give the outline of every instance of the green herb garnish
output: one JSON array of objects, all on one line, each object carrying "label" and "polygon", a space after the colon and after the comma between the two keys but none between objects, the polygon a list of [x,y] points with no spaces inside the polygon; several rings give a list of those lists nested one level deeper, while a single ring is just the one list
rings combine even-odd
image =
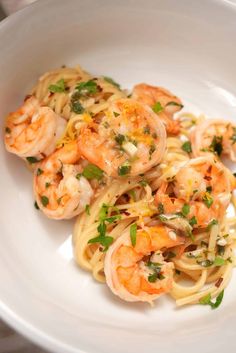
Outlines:
[{"label": "green herb garnish", "polygon": [[94,94],[98,92],[98,87],[96,82],[92,80],[90,80],[86,82],[81,82],[77,84],[76,89],[81,95],[90,95]]},{"label": "green herb garnish", "polygon": [[39,160],[35,157],[26,157],[26,160],[31,164],[33,164],[39,162]]},{"label": "green herb garnish", "polygon": [[115,136],[115,141],[120,145],[122,145],[124,143],[125,139],[125,135],[119,134]]},{"label": "green herb garnish", "polygon": [[120,176],[124,176],[130,173],[131,167],[131,166],[127,160],[124,164],[118,167],[118,175]]},{"label": "green herb garnish", "polygon": [[197,220],[195,216],[194,216],[189,220],[189,224],[192,226],[197,224]]},{"label": "green herb garnish", "polygon": [[87,204],[85,207],[85,211],[87,215],[90,215],[90,205]]},{"label": "green herb garnish", "polygon": [[40,176],[43,172],[44,171],[40,168],[38,168],[36,174],[38,176]]},{"label": "green herb garnish", "polygon": [[51,183],[47,182],[45,184],[45,188],[47,188],[51,186]]},{"label": "green herb garnish", "polygon": [[163,203],[158,203],[157,209],[158,207],[158,212],[162,214],[164,213],[164,207]]},{"label": "green herb garnish", "polygon": [[137,228],[137,224],[135,223],[131,225],[130,228],[130,237],[132,246],[134,247],[136,244]]},{"label": "green herb garnish", "polygon": [[41,202],[44,207],[46,207],[48,205],[49,201],[48,197],[46,196],[41,196]]},{"label": "green herb garnish", "polygon": [[213,203],[213,199],[209,193],[210,192],[206,192],[203,198],[203,200],[205,204],[209,209]]},{"label": "green herb garnish", "polygon": [[150,133],[150,127],[149,126],[145,126],[143,130],[143,133],[149,135]]},{"label": "green herb garnish", "polygon": [[212,302],[211,299],[211,295],[210,293],[208,294],[204,297],[199,300],[199,303],[202,305],[210,305],[212,309],[215,309],[219,307],[223,299],[224,295],[224,290],[219,293],[219,294],[216,298],[215,302]]},{"label": "green herb garnish", "polygon": [[222,143],[223,137],[221,136],[214,136],[212,140],[210,147],[209,145],[210,151],[211,151],[215,153],[219,156],[220,156],[223,150],[223,146]]},{"label": "green herb garnish", "polygon": [[138,182],[140,183],[139,184],[144,187],[148,185],[148,182],[146,180],[142,180]]},{"label": "green herb garnish", "polygon": [[208,232],[209,231],[213,225],[217,225],[218,223],[219,222],[215,219],[211,220],[213,221],[210,221],[207,227]]},{"label": "green herb garnish", "polygon": [[188,153],[191,153],[192,152],[192,148],[191,143],[190,141],[186,141],[186,143],[185,141],[181,147],[182,149],[183,150]]},{"label": "green herb garnish", "polygon": [[55,83],[57,84],[51,84],[48,88],[51,93],[58,93],[65,92],[66,88],[64,79],[60,79],[60,80]]},{"label": "green herb garnish", "polygon": [[11,129],[8,127],[6,127],[5,130],[6,133],[9,134],[11,133]]},{"label": "green herb garnish", "polygon": [[82,114],[84,111],[85,110],[80,101],[80,97],[81,97],[80,93],[77,91],[78,92],[74,92],[71,98],[71,104],[70,102],[71,111],[72,111],[77,114]]},{"label": "green herb garnish", "polygon": [[214,265],[217,266],[221,266],[225,265],[225,260],[221,257],[217,256],[214,261]]},{"label": "green herb garnish", "polygon": [[152,110],[157,114],[163,111],[164,108],[162,106],[160,102],[156,102],[152,107]]},{"label": "green herb garnish", "polygon": [[188,204],[184,204],[181,211],[184,217],[185,217],[189,214],[190,210],[190,206]]},{"label": "green herb garnish", "polygon": [[[82,176],[89,180],[94,179],[100,180],[103,176],[103,172],[100,168],[93,164],[88,164],[84,169],[82,173]],[[77,175],[76,178],[78,175],[77,173]]]}]

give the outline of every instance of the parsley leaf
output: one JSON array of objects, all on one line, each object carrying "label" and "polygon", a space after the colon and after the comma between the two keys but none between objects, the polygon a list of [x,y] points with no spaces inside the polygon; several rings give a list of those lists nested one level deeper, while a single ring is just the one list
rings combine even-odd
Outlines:
[{"label": "parsley leaf", "polygon": [[197,220],[195,216],[194,216],[189,220],[189,224],[192,226],[196,224],[197,224]]},{"label": "parsley leaf", "polygon": [[203,305],[210,305],[212,309],[215,309],[219,307],[222,302],[224,295],[224,290],[222,290],[216,298],[215,303],[211,301],[211,295],[210,293],[208,294],[204,297],[199,300],[199,303]]},{"label": "parsley leaf", "polygon": [[212,140],[211,145],[209,146],[211,151],[215,153],[219,156],[220,156],[223,150],[222,142],[223,138],[222,136],[214,136]]},{"label": "parsley leaf", "polygon": [[80,97],[81,97],[79,92],[74,92],[71,98],[71,104],[70,102],[71,111],[72,111],[77,114],[80,114],[84,112],[84,110],[85,110],[80,101]]},{"label": "parsley leaf", "polygon": [[185,141],[181,147],[182,149],[183,150],[188,153],[191,153],[192,152],[192,148],[191,143],[190,141],[186,141],[186,143]]},{"label": "parsley leaf", "polygon": [[103,172],[100,168],[93,164],[88,164],[84,169],[82,173],[82,174],[85,178],[89,180],[94,179],[100,180],[103,176]]},{"label": "parsley leaf", "polygon": [[184,217],[185,217],[189,214],[190,210],[190,206],[188,204],[184,204],[181,211]]},{"label": "parsley leaf", "polygon": [[207,227],[208,232],[209,231],[213,225],[219,224],[217,223],[219,222],[215,219],[211,220],[213,221],[210,221]]},{"label": "parsley leaf", "polygon": [[65,92],[66,88],[64,79],[60,79],[60,80],[55,83],[57,84],[51,84],[48,88],[51,93],[58,93]]},{"label": "parsley leaf", "polygon": [[90,215],[90,205],[87,204],[85,207],[85,211],[87,215]]},{"label": "parsley leaf", "polygon": [[118,175],[120,176],[124,176],[128,174],[129,174],[129,173],[131,169],[131,167],[128,161],[127,160],[124,164],[118,167]]},{"label": "parsley leaf", "polygon": [[90,80],[86,82],[81,82],[77,84],[76,89],[82,95],[89,95],[97,93],[98,89],[97,83],[95,81],[91,80]]},{"label": "parsley leaf", "polygon": [[130,228],[130,237],[133,248],[136,244],[136,240],[137,230],[137,224],[135,223],[131,225]]},{"label": "parsley leaf", "polygon": [[152,107],[152,110],[157,114],[163,111],[164,108],[162,106],[160,102],[156,102]]},{"label": "parsley leaf", "polygon": [[124,143],[125,139],[125,135],[119,134],[115,136],[115,141],[120,145],[122,145]]},{"label": "parsley leaf", "polygon": [[206,192],[203,198],[203,200],[205,204],[209,209],[213,203],[213,199],[209,193],[210,192]]},{"label": "parsley leaf", "polygon": [[41,196],[41,201],[43,206],[46,207],[48,205],[49,201],[48,197],[46,196]]},{"label": "parsley leaf", "polygon": [[26,160],[31,164],[33,164],[39,162],[39,160],[35,157],[26,157]]},{"label": "parsley leaf", "polygon": [[44,171],[40,168],[38,168],[36,174],[38,176],[40,176],[43,172]]},{"label": "parsley leaf", "polygon": [[106,226],[104,221],[102,221],[97,228],[99,235],[93,238],[88,241],[89,244],[96,243],[100,243],[103,247],[103,252],[107,251],[107,250],[112,243],[114,239],[110,236],[106,236]]},{"label": "parsley leaf", "polygon": [[163,203],[158,203],[157,209],[158,207],[158,212],[162,214],[164,213],[164,207]]},{"label": "parsley leaf", "polygon": [[217,256],[214,261],[214,265],[217,266],[221,266],[225,265],[225,260],[221,257]]}]

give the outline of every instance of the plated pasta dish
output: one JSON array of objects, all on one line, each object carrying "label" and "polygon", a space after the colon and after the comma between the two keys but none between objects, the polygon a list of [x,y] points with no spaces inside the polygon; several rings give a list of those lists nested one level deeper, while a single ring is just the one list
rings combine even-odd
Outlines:
[{"label": "plated pasta dish", "polygon": [[20,107],[5,118],[5,145],[7,150],[23,159],[32,173],[35,207],[47,217],[58,220],[74,218],[73,245],[75,262],[82,268],[86,270],[98,281],[106,284],[114,295],[127,302],[146,302],[151,304],[162,295],[170,295],[178,306],[193,304],[209,305],[213,310],[221,304],[225,289],[229,283],[234,265],[235,232],[236,218],[235,213],[236,201],[234,194],[236,179],[232,171],[226,166],[225,161],[236,162],[236,124],[222,119],[208,119],[203,115],[197,116],[184,110],[184,103],[174,94],[164,88],[143,83],[137,84],[130,90],[123,89],[111,77],[90,75],[78,66],[74,68],[64,67],[45,73],[25,98]]}]

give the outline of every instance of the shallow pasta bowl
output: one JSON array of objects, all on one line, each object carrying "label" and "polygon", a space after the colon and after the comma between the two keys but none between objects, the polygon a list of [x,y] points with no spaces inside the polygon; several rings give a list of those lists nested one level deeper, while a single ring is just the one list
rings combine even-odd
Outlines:
[{"label": "shallow pasta bowl", "polygon": [[[113,77],[126,88],[140,81],[166,86],[180,96],[189,110],[203,112],[210,116],[234,119],[236,107],[235,65],[236,49],[234,45],[236,34],[236,1],[206,0],[202,2],[183,0],[177,2],[173,0],[159,1],[130,0],[113,2],[107,0],[85,1],[41,0],[0,23],[0,38],[1,48],[0,113],[3,120],[6,113],[15,109],[25,95],[42,73],[65,64],[74,66],[78,63],[94,74],[102,74]],[[236,323],[236,314],[234,310],[236,303],[236,278],[232,279],[226,293],[224,302],[218,311],[210,311],[206,307],[196,306],[176,309],[174,302],[167,298],[161,298],[153,308],[143,304],[128,304],[115,299],[106,286],[95,283],[89,274],[79,269],[73,261],[70,235],[73,227],[73,221],[59,222],[45,219],[33,206],[31,173],[23,167],[22,161],[6,153],[1,142],[1,182],[0,186],[1,202],[0,291],[0,315],[14,328],[46,348],[56,352],[133,352],[140,353],[144,351],[175,353],[189,350],[193,353],[201,351],[217,353],[234,347],[234,327]]]}]

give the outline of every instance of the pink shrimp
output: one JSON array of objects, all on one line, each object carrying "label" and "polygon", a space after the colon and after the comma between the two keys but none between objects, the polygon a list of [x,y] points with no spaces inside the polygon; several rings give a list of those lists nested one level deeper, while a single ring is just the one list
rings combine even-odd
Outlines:
[{"label": "pink shrimp", "polygon": [[127,301],[135,302],[136,301],[151,302],[162,294],[167,293],[171,290],[173,281],[173,263],[166,263],[162,255],[162,250],[176,246],[184,243],[183,239],[170,229],[164,226],[157,226],[153,227],[147,227],[144,229],[137,230],[136,239],[135,244],[132,244],[128,228],[110,247],[106,254],[104,268],[107,283],[114,294]]},{"label": "pink shrimp", "polygon": [[167,133],[175,135],[179,134],[180,128],[179,122],[173,119],[173,115],[183,107],[181,100],[175,96],[169,91],[163,88],[149,85],[143,83],[135,86],[134,87],[132,95],[132,98],[137,100],[153,108],[156,112],[158,116],[163,122],[166,128]]}]

